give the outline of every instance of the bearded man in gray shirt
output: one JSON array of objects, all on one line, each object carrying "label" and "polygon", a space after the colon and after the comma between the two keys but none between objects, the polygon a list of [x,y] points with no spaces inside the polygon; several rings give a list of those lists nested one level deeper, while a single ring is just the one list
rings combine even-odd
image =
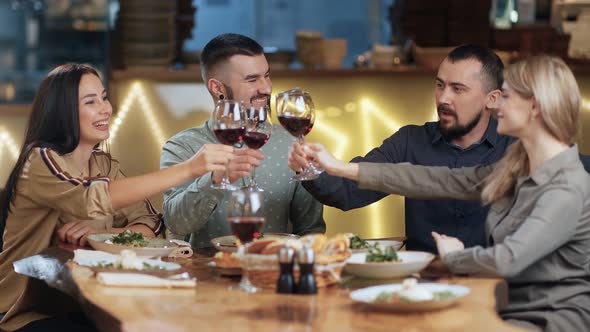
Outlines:
[{"label": "bearded man in gray shirt", "polygon": [[[265,232],[287,232],[291,227],[294,234],[324,233],[326,228],[323,218],[323,205],[316,200],[296,181],[290,181],[292,173],[288,166],[288,149],[296,139],[279,126],[274,126],[269,140],[259,151],[236,146],[235,155],[227,169],[229,181],[239,186],[246,185],[245,177],[249,177],[252,167],[259,167],[256,178],[258,183],[264,190]],[[209,41],[201,53],[202,77],[213,99],[214,105],[220,99],[232,99],[258,105],[268,105],[271,95],[272,85],[268,63],[263,53],[263,48],[255,41],[245,36],[237,34],[222,34]],[[203,247],[210,246],[210,240],[214,237],[231,234],[226,215],[228,192],[210,188],[212,183],[220,183],[224,172],[214,172],[183,184],[165,192],[163,208],[165,223],[172,233],[183,236],[190,235],[190,242],[193,247]],[[205,144],[218,142],[207,120],[203,125],[185,130],[170,138],[164,146],[161,158],[161,168],[166,168],[184,161],[192,156]]]}]

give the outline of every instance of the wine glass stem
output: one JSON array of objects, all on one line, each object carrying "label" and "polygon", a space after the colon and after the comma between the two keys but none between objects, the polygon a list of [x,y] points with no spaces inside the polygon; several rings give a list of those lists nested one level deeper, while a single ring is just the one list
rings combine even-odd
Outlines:
[{"label": "wine glass stem", "polygon": [[250,187],[257,187],[257,184],[255,180],[255,171],[256,167],[252,167],[250,179]]},{"label": "wine glass stem", "polygon": [[249,291],[252,286],[249,279],[249,270],[250,266],[248,250],[250,243],[248,242],[249,243],[245,243],[241,246],[242,254],[244,258],[244,263],[242,267],[242,277],[240,283],[243,290]]}]

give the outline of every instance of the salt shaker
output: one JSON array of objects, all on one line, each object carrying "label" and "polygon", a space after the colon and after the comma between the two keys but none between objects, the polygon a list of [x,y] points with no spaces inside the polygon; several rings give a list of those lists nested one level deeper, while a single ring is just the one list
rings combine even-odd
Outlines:
[{"label": "salt shaker", "polygon": [[317,294],[317,288],[314,274],[315,252],[309,246],[305,246],[298,251],[298,260],[300,275],[300,277],[297,289],[298,294]]},{"label": "salt shaker", "polygon": [[276,291],[277,293],[286,294],[290,294],[295,293],[295,283],[293,274],[293,270],[295,251],[287,245],[286,245],[280,249],[278,253],[278,257],[280,266],[280,274],[277,282]]}]

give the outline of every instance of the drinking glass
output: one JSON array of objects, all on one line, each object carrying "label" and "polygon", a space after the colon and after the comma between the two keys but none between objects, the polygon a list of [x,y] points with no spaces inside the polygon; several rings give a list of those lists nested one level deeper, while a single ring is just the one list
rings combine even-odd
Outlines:
[{"label": "drinking glass", "polygon": [[[232,146],[241,141],[245,132],[245,120],[243,104],[235,100],[223,99],[218,101],[213,112],[212,113],[210,121],[210,126],[220,143]],[[226,171],[220,184],[212,184],[212,188],[223,190],[235,190],[238,188],[230,184]]]},{"label": "drinking glass", "polygon": [[[266,105],[262,106],[253,106],[253,105],[245,109],[246,128],[243,140],[246,145],[247,146],[252,149],[260,149],[269,139],[272,132],[272,124],[270,111],[270,107]],[[251,173],[250,182],[246,189],[253,191],[265,191],[258,186],[255,180],[255,167],[253,167]]]},{"label": "drinking glass", "polygon": [[[304,91],[299,88],[296,88],[279,93],[276,98],[276,110],[279,121],[284,128],[292,135],[296,137],[301,144],[304,144],[304,136],[308,134],[312,129],[315,121],[315,108],[313,102],[309,93]],[[292,177],[292,179],[302,181],[316,179],[323,171],[310,162],[310,167],[302,169],[300,173]]]},{"label": "drinking glass", "polygon": [[239,286],[242,291],[253,293],[257,291],[256,287],[252,285],[248,277],[248,271],[250,266],[248,249],[253,240],[256,233],[260,233],[265,221],[263,206],[263,197],[262,192],[245,189],[242,189],[231,192],[227,207],[227,216],[232,234],[239,240],[238,253],[242,262],[242,278]]}]

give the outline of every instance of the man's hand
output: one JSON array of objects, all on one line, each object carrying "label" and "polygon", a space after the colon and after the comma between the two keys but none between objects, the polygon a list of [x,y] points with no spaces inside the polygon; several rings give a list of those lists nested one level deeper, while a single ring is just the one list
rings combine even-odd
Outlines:
[{"label": "man's hand", "polygon": [[436,232],[431,232],[432,235],[436,243],[437,248],[441,259],[449,253],[462,250],[464,249],[464,244],[457,238],[439,234]]},{"label": "man's hand", "polygon": [[[233,158],[229,162],[227,165],[227,174],[230,184],[237,180],[244,177],[250,176],[252,168],[260,165],[260,161],[264,159],[264,154],[258,150],[246,148],[247,149],[235,149]],[[212,174],[212,180],[216,183],[220,183],[224,175],[224,171],[214,171]]]}]

